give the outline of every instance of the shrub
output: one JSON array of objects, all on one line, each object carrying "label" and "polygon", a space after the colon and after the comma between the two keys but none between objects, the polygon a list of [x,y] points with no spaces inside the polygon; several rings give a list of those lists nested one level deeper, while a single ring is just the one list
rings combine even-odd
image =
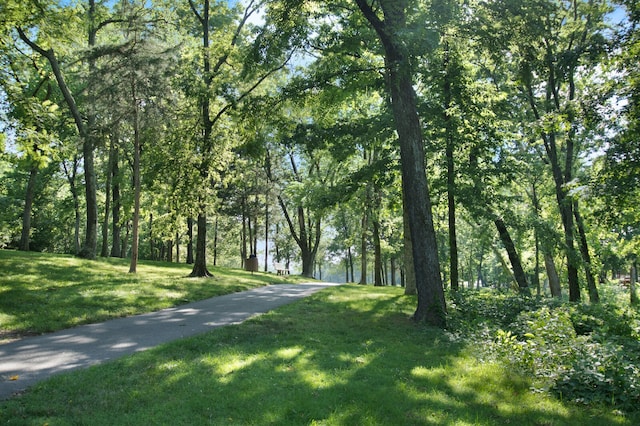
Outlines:
[{"label": "shrub", "polygon": [[488,292],[461,292],[455,296],[450,310],[452,330],[468,340],[480,351],[479,356],[496,359],[521,372],[534,377],[536,387],[540,390],[548,390],[566,399],[585,404],[606,404],[625,411],[640,410],[640,319],[636,311],[621,308],[613,304],[587,305],[566,303],[555,300],[538,300],[526,297]]}]

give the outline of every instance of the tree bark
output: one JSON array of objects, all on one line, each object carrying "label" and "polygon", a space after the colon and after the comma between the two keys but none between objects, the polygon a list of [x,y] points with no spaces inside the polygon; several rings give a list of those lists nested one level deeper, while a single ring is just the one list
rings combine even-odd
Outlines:
[{"label": "tree bark", "polygon": [[416,295],[417,293],[415,273],[414,265],[412,237],[409,227],[409,220],[407,204],[405,195],[403,193],[403,241],[404,249],[403,251],[404,267],[405,272],[403,276],[404,292],[405,295]]},{"label": "tree bark", "polygon": [[187,219],[187,238],[188,236],[187,245],[187,251],[186,264],[194,264],[193,236],[193,224],[194,222],[192,216]]},{"label": "tree bark", "polygon": [[[114,146],[113,157],[110,173],[112,177],[112,228],[112,243],[110,255],[112,257],[123,257],[124,255],[122,249],[120,216],[121,212],[120,183],[119,158],[119,150],[117,146]],[[114,136],[116,143],[118,138],[115,134]]]},{"label": "tree bark", "polygon": [[108,239],[109,223],[109,219],[111,211],[111,201],[112,197],[111,188],[113,184],[112,165],[114,154],[114,143],[113,139],[110,139],[109,148],[109,153],[107,167],[107,176],[105,186],[105,195],[104,218],[102,224],[102,239],[100,257],[107,257],[109,253],[109,243]]},{"label": "tree bark", "polygon": [[458,256],[456,228],[455,176],[454,151],[454,141],[452,123],[452,119],[449,113],[452,99],[452,85],[449,67],[449,52],[448,43],[445,41],[445,48],[443,65],[444,77],[443,90],[444,100],[443,117],[445,124],[445,133],[446,145],[445,152],[447,167],[447,189],[448,223],[449,254],[450,276],[450,283],[452,291],[457,291],[459,287]]},{"label": "tree bark", "polygon": [[498,231],[501,241],[507,252],[512,267],[514,278],[518,286],[518,288],[521,293],[530,294],[530,290],[527,281],[521,262],[520,257],[517,251],[514,243],[503,220],[498,217],[494,217],[494,223]]},{"label": "tree bark", "polygon": [[412,237],[414,266],[418,299],[418,305],[413,316],[414,320],[443,328],[446,324],[446,309],[438,256],[436,236],[433,221],[431,203],[426,175],[425,157],[422,130],[417,111],[416,96],[413,87],[411,66],[406,46],[401,36],[406,30],[405,9],[407,5],[407,0],[379,0],[384,16],[384,21],[379,18],[366,0],[355,0],[359,7],[378,35],[385,51],[386,83],[391,95],[391,106],[399,139],[402,173],[402,185],[409,217],[409,227]]},{"label": "tree bark", "polygon": [[579,210],[579,206],[577,201],[575,201],[573,211],[578,231],[579,241],[579,247],[584,265],[585,274],[587,281],[587,285],[590,301],[592,303],[598,303],[600,301],[595,278],[593,274],[591,258],[589,251],[584,222]]},{"label": "tree bark", "polygon": [[383,267],[382,263],[381,244],[380,240],[379,223],[376,217],[372,222],[373,231],[374,249],[374,286],[383,286],[382,271]]},{"label": "tree bark", "polygon": [[[141,169],[140,165],[141,147],[139,123],[139,112],[137,96],[137,88],[136,77],[132,75],[131,88],[134,138],[133,167],[134,199],[134,208],[132,226],[132,246],[129,273],[136,273],[139,253],[139,233],[140,211],[141,183]],[[153,259],[153,249],[151,254]],[[154,241],[150,238],[151,243]]]},{"label": "tree bark", "polygon": [[630,273],[630,305],[635,307],[640,304],[637,293],[636,289],[637,279],[638,281],[637,272],[637,267],[635,263],[631,268]]},{"label": "tree bark", "polygon": [[361,263],[360,261],[361,269],[361,274],[359,284],[363,285],[367,284],[368,255],[367,238],[368,216],[368,209],[365,207],[361,221]]},{"label": "tree bark", "polygon": [[543,250],[544,256],[545,267],[549,284],[550,290],[552,297],[558,298],[562,298],[562,292],[558,275],[553,257],[549,252]]},{"label": "tree bark", "polygon": [[197,235],[196,246],[195,261],[190,277],[211,277],[213,276],[207,267],[206,256],[206,230],[202,230],[201,227],[206,229],[207,223],[207,215],[203,212],[205,207],[201,206],[201,213],[199,213],[197,221]]}]

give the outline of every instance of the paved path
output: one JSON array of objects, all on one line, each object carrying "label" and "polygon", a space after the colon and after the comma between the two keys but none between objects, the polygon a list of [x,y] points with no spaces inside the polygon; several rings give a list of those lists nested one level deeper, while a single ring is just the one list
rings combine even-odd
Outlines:
[{"label": "paved path", "polygon": [[86,325],[39,336],[31,337],[0,345],[0,399],[5,399],[54,374],[89,366],[153,347],[163,343],[201,333],[216,327],[239,323],[251,317],[310,295],[322,289],[336,284],[314,283],[310,284],[288,284],[272,285],[251,290],[212,298],[151,313],[112,320],[101,323]]}]

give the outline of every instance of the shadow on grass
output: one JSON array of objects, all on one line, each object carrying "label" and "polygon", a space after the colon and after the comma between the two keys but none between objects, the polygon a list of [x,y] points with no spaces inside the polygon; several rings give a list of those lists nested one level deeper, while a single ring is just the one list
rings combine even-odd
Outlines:
[{"label": "shadow on grass", "polygon": [[0,250],[0,341],[4,338],[44,333],[103,320],[153,311],[215,296],[237,292],[286,280],[271,274],[247,272],[222,268],[215,268],[216,279],[187,278],[191,266],[159,262],[140,262],[137,274],[128,274],[128,261],[124,259],[104,258],[93,261],[68,256]]},{"label": "shadow on grass", "polygon": [[589,412],[565,406],[549,398],[529,393],[527,381],[494,365],[481,365],[469,355],[461,344],[452,342],[443,331],[416,325],[409,321],[414,301],[393,290],[349,286],[330,289],[237,326],[230,326],[85,371],[56,377],[23,396],[0,405],[2,421],[14,419],[31,423],[110,424],[255,424],[423,425],[471,424],[476,425],[516,424],[520,425],[625,424],[620,418],[590,416]]}]

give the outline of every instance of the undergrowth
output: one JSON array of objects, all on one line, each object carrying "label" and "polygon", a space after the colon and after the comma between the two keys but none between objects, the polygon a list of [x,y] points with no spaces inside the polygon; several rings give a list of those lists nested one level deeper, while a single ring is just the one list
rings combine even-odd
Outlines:
[{"label": "undergrowth", "polygon": [[453,296],[450,310],[450,330],[453,334],[472,342],[481,358],[505,363],[516,371],[534,378],[534,390],[551,392],[560,398],[582,404],[607,407],[624,412],[640,411],[640,313],[629,306],[623,307],[618,302],[608,301],[598,304],[571,303],[555,299],[545,299],[488,291],[463,291]]}]

